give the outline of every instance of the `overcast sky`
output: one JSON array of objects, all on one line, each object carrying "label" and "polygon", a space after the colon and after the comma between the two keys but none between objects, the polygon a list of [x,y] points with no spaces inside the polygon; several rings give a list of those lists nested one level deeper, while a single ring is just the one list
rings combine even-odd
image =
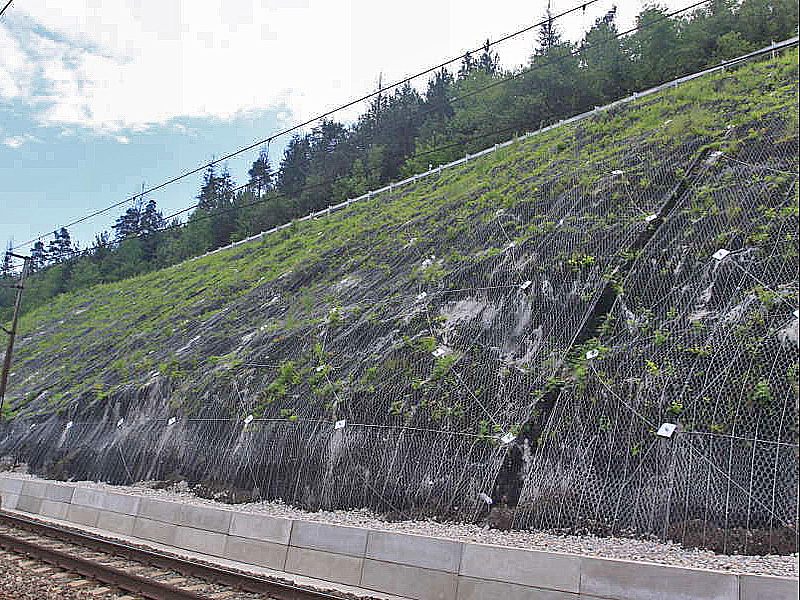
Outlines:
[{"label": "overcast sky", "polygon": [[[473,2],[437,0],[395,2],[316,0],[15,0],[0,23],[0,240],[24,241],[83,214],[136,193],[142,184],[152,185],[269,134],[374,89],[381,71],[385,82],[405,76],[539,20],[547,7],[545,0]],[[612,0],[603,0],[559,23],[566,35],[575,40],[612,6]],[[155,197],[167,213],[191,204],[199,186],[199,176],[160,192]],[[534,47],[534,33],[497,48],[504,66],[523,64]],[[85,242],[109,225],[121,210],[74,228],[73,235]],[[645,2],[627,0],[619,5],[619,28],[629,28]],[[235,178],[242,182],[255,152],[229,163]],[[575,0],[552,0],[554,14],[580,3]],[[271,148],[273,163],[279,162],[283,140]],[[667,0],[660,5],[674,9],[689,3]],[[352,118],[360,109],[339,117]]]}]

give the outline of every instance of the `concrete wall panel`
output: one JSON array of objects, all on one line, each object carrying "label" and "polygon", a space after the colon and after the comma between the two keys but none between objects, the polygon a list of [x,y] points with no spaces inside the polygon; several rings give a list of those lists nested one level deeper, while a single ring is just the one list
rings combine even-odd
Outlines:
[{"label": "concrete wall panel", "polygon": [[301,521],[293,521],[290,541],[292,546],[318,550],[359,557],[363,557],[365,553],[368,530],[359,528],[330,525],[320,523]]},{"label": "concrete wall panel", "polygon": [[277,570],[284,570],[288,551],[288,545],[280,544],[227,535],[224,553],[225,558]]},{"label": "concrete wall panel", "polygon": [[95,527],[99,516],[99,510],[95,508],[74,504],[70,504],[67,510],[66,520],[71,522],[93,527]]},{"label": "concrete wall panel", "polygon": [[457,600],[483,600],[495,598],[505,600],[577,600],[589,597],[582,597],[577,594],[551,590],[546,590],[513,584],[463,577],[459,577]]},{"label": "concrete wall panel", "polygon": [[38,498],[45,498],[46,490],[46,483],[42,481],[24,480],[20,494]]},{"label": "concrete wall panel", "polygon": [[7,494],[20,495],[22,491],[24,480],[10,477],[4,477],[0,476],[0,494],[7,493]]},{"label": "concrete wall panel", "polygon": [[19,495],[16,505],[16,510],[33,514],[39,514],[41,508],[42,498],[38,496],[30,496],[26,494]]},{"label": "concrete wall panel", "polygon": [[616,600],[738,600],[738,577],[733,574],[680,568],[651,564],[589,558],[584,558],[581,573],[581,594],[591,595]]},{"label": "concrete wall panel", "polygon": [[232,511],[193,505],[185,505],[181,507],[178,519],[173,522],[177,525],[183,525],[193,528],[218,533],[226,534],[230,527]]},{"label": "concrete wall panel", "polygon": [[797,600],[800,595],[800,588],[796,579],[777,577],[746,575],[740,575],[740,595],[739,600]]},{"label": "concrete wall panel", "polygon": [[42,499],[39,514],[51,518],[62,520],[66,518],[68,509],[70,505],[67,503],[44,499]]},{"label": "concrete wall panel", "polygon": [[73,486],[55,483],[50,483],[46,486],[44,499],[65,503],[70,503],[72,500],[73,493],[75,489]]},{"label": "concrete wall panel", "polygon": [[337,582],[355,586],[359,585],[364,558],[355,557],[303,548],[289,547],[286,563],[286,572],[297,574],[333,582]]},{"label": "concrete wall panel", "polygon": [[113,493],[107,493],[104,499],[102,508],[105,510],[125,515],[136,516],[138,513],[141,497],[129,494]]},{"label": "concrete wall panel", "polygon": [[457,575],[453,573],[392,563],[366,559],[364,563],[361,586],[366,588],[417,600],[456,600]]},{"label": "concrete wall panel", "polygon": [[289,519],[276,518],[259,514],[234,512],[232,518],[229,533],[234,536],[288,545],[293,522]]},{"label": "concrete wall panel", "polygon": [[179,503],[172,502],[146,497],[142,497],[139,504],[139,509],[137,515],[147,519],[173,524],[177,523],[180,519],[181,510],[183,505]]},{"label": "concrete wall panel", "polygon": [[114,533],[125,535],[133,535],[133,531],[135,520],[135,516],[121,514],[112,511],[102,510],[99,514],[96,526],[100,529]]},{"label": "concrete wall panel", "polygon": [[105,491],[88,488],[76,487],[71,500],[72,504],[99,509],[97,510],[103,509],[106,496],[107,495]]},{"label": "concrete wall panel", "polygon": [[174,545],[175,535],[175,526],[142,517],[136,517],[134,523],[132,532],[133,536],[152,541],[168,545]]},{"label": "concrete wall panel", "polygon": [[459,542],[422,536],[399,534],[370,530],[366,550],[366,558],[389,562],[438,570],[453,573],[458,573],[463,544]]},{"label": "concrete wall panel", "polygon": [[579,593],[581,558],[576,556],[474,544],[465,544],[461,565],[460,574],[468,577],[512,583],[553,590]]},{"label": "concrete wall panel", "polygon": [[19,494],[4,492],[0,493],[0,508],[5,509],[12,510],[16,509],[19,498]]},{"label": "concrete wall panel", "polygon": [[186,526],[179,526],[175,528],[175,537],[174,545],[180,548],[205,554],[220,557],[224,556],[225,545],[226,541],[226,535],[193,528]]}]

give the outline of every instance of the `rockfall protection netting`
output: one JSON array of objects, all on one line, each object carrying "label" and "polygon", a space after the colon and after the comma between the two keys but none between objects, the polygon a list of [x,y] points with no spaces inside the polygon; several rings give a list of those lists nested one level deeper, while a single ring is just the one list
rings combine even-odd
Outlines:
[{"label": "rockfall protection netting", "polygon": [[[703,527],[797,531],[797,294],[797,137],[745,141],[713,155],[700,136],[677,145],[657,136],[612,140],[589,134],[580,126],[562,130],[544,153],[520,153],[499,171],[470,166],[413,185],[431,195],[408,220],[392,218],[392,200],[352,210],[373,210],[384,225],[233,300],[202,306],[217,313],[191,327],[173,363],[144,386],[129,386],[84,411],[29,422],[17,420],[7,427],[0,449],[48,476],[126,483],[180,478],[229,499],[278,498],[312,509],[367,507],[401,516],[437,515],[470,518],[487,513],[486,496],[501,504],[518,502],[516,526],[639,532],[685,538]],[[670,439],[655,434],[664,421],[679,425]],[[457,195],[453,181],[474,176],[472,187]],[[213,364],[189,366],[191,357],[216,357]],[[115,343],[104,339],[93,351],[100,356]],[[712,255],[722,247],[732,252],[718,261]],[[731,131],[731,139],[746,138],[746,132]]]},{"label": "rockfall protection netting", "polygon": [[[617,297],[597,340],[577,350],[573,368],[577,375],[560,393],[529,467],[517,517],[519,525],[553,528],[582,528],[655,533],[693,543],[710,543],[727,550],[758,551],[786,543],[791,548],[797,535],[798,481],[798,151],[797,138],[763,136],[734,155],[712,153],[704,159],[663,225],[641,251],[628,275],[620,282],[625,294]],[[670,438],[656,434],[664,422],[679,426]]]}]

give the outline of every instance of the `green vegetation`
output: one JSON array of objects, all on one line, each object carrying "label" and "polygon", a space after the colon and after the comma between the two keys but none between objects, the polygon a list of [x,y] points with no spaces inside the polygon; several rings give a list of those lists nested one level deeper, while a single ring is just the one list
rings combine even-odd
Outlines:
[{"label": "green vegetation", "polygon": [[[620,38],[613,11],[595,22],[578,45],[563,40],[555,22],[543,27],[528,64],[511,71],[500,69],[497,55],[488,48],[478,56],[466,55],[455,75],[446,70],[435,72],[422,96],[409,84],[376,98],[352,127],[326,119],[310,132],[291,139],[276,172],[263,150],[253,161],[246,186],[237,186],[225,167],[206,170],[195,208],[185,223],[166,223],[153,198],[127,209],[115,222],[112,233],[99,233],[87,252],[77,253],[67,229],[59,229],[47,245],[39,241],[32,250],[35,275],[30,282],[25,311],[46,304],[54,296],[98,284],[123,280],[176,263],[367,192],[400,177],[417,173],[496,143],[642,89],[795,35],[798,22],[798,4],[792,0],[717,0],[704,7],[669,19],[663,9],[649,5],[636,18],[641,31]],[[674,111],[665,126],[658,110],[638,115],[639,130],[660,126],[659,138],[670,141],[691,131],[698,135],[714,134],[719,109],[695,105],[690,112]],[[483,204],[506,208],[513,206],[518,189],[510,181],[504,186],[481,188]],[[619,117],[599,119],[590,134],[599,135],[620,130]],[[0,322],[9,318],[14,292],[0,286]],[[447,272],[438,263],[419,274],[424,283],[438,282]],[[555,143],[550,151],[561,154],[571,146],[564,138]],[[447,226],[448,235],[455,240],[462,228],[456,222]],[[3,263],[0,279],[12,277],[10,264]],[[787,123],[787,131],[797,130],[796,112]],[[764,230],[751,233],[753,242],[766,239]],[[696,207],[699,215],[715,208],[701,204]],[[587,257],[578,257],[572,268],[582,268]],[[555,224],[534,222],[531,227],[547,229]],[[703,96],[685,99],[697,105]],[[646,177],[638,179],[640,187],[650,183]]]},{"label": "green vegetation", "polygon": [[[350,415],[355,406],[402,421],[425,417],[438,424],[479,434],[475,420],[463,416],[471,394],[486,398],[493,383],[454,384],[457,375],[475,368],[456,352],[439,357],[430,355],[445,342],[448,319],[441,314],[410,311],[420,291],[448,293],[455,276],[504,261],[528,243],[561,232],[602,231],[632,222],[622,196],[602,215],[590,208],[558,223],[551,213],[551,200],[573,189],[564,174],[580,171],[579,194],[588,199],[618,190],[609,180],[609,165],[626,155],[632,162],[649,155],[673,159],[675,167],[662,166],[671,182],[698,152],[712,147],[732,151],[767,119],[786,125],[797,111],[797,51],[714,75],[605,113],[577,125],[559,128],[524,140],[482,158],[353,205],[322,219],[299,222],[275,235],[162,269],[53,296],[40,287],[55,266],[41,272],[28,291],[31,309],[23,315],[9,394],[8,416],[49,413],[77,402],[84,407],[140,392],[153,380],[163,379],[171,404],[192,411],[212,394],[238,383],[254,415],[294,421],[309,414]],[[577,301],[588,304],[593,289],[580,287],[590,277],[611,279],[622,293],[622,280],[614,280],[617,266],[638,256],[615,247],[604,253],[590,249],[568,250],[526,267],[539,277],[559,264],[567,287],[575,285]],[[597,349],[599,370],[609,349],[594,339],[570,355],[571,376],[584,386],[589,376],[585,352]],[[651,322],[646,332],[660,352],[676,348],[668,327]],[[661,354],[637,358],[644,374],[665,375],[671,367]],[[713,357],[713,348],[704,340],[688,343],[680,354],[688,359]],[[767,312],[781,302],[770,291],[755,287],[750,296]],[[652,177],[632,173],[626,186],[633,191],[650,191],[657,184]],[[505,232],[516,244],[513,253],[497,224],[499,210],[527,217],[502,221]],[[691,209],[714,210],[712,189]],[[755,392],[753,403],[769,404],[770,387]],[[504,365],[497,381],[516,378],[519,371]],[[597,333],[601,336],[621,324],[608,318]],[[541,383],[556,370],[558,347]],[[555,373],[553,386],[560,386],[569,374]],[[678,130],[664,123],[679,118]],[[423,260],[438,257],[420,272]],[[541,280],[532,288],[540,295]]]}]

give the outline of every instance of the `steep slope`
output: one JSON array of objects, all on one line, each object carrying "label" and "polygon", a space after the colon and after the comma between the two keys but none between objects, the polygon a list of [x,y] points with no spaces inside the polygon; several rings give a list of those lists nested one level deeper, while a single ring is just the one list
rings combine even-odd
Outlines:
[{"label": "steep slope", "polygon": [[[65,296],[25,316],[11,379],[11,423],[5,427],[0,449],[47,475],[125,482],[182,477],[208,491],[238,491],[238,497],[280,497],[310,508],[364,506],[402,514],[479,514],[482,492],[513,504],[522,492],[518,524],[670,533],[675,523],[699,519],[722,527],[796,528],[797,434],[797,198],[797,52],[706,78],[516,143],[483,158],[241,246],[127,281]],[[663,421],[678,422],[683,432],[668,440],[653,433]],[[734,479],[737,491],[721,503],[718,489]],[[736,251],[720,262],[711,256],[722,247]],[[699,479],[707,480],[706,494],[696,495]]]}]

